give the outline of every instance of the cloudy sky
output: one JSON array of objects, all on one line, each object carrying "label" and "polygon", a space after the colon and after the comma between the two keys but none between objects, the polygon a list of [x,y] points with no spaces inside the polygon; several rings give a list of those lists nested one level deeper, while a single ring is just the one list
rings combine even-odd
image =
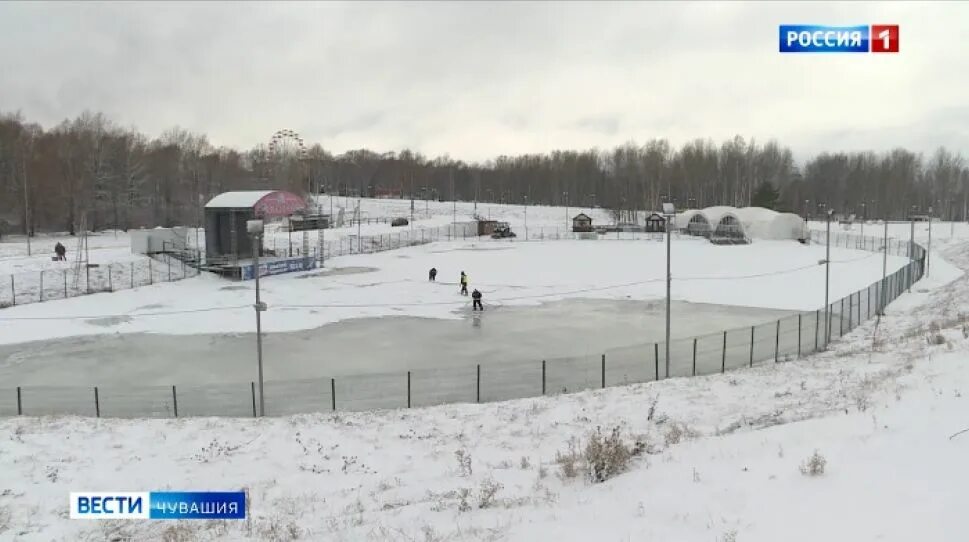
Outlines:
[{"label": "cloudy sky", "polygon": [[[175,125],[206,134],[215,145],[246,147],[267,142],[275,130],[289,128],[335,152],[364,147],[380,151],[407,148],[469,160],[559,148],[605,147],[662,136],[677,144],[698,137],[724,139],[737,133],[760,140],[776,138],[802,156],[822,150],[886,149],[898,145],[925,151],[943,145],[969,155],[969,3],[669,3],[649,2],[609,3],[272,3],[5,3],[0,4],[0,112],[18,111],[47,127],[88,108],[154,136]],[[779,54],[778,24],[901,24],[901,54]]]}]

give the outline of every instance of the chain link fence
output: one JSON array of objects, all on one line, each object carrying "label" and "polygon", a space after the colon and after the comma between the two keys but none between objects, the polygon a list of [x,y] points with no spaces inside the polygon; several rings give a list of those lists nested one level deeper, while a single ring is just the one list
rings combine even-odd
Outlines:
[{"label": "chain link fence", "polygon": [[[925,260],[925,249],[912,242],[836,233],[831,236],[832,245],[910,257],[909,263],[880,280],[825,307],[753,326],[675,340],[670,343],[670,366],[666,367],[666,343],[660,342],[610,349],[598,354],[525,361],[328,378],[265,382],[266,413],[273,416],[322,411],[404,408],[451,403],[476,403],[555,394],[678,377],[714,374],[757,365],[784,362],[821,350],[875,315],[922,277]],[[258,411],[257,385],[253,381],[212,385],[180,386],[68,387],[41,386],[0,387],[0,415],[43,415],[64,414],[115,417],[256,416]],[[824,232],[811,232],[812,242],[825,241]]]},{"label": "chain link fence", "polygon": [[173,282],[198,275],[198,270],[175,258],[160,253],[154,257],[128,262],[119,262],[107,264],[92,264],[78,268],[72,264],[70,268],[50,269],[0,276],[0,308],[74,297],[91,294],[129,289],[164,282]]}]

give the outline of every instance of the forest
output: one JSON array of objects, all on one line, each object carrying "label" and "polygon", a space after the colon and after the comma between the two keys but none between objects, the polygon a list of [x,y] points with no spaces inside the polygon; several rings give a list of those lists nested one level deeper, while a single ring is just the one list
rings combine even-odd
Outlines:
[{"label": "forest", "polygon": [[848,152],[832,149],[796,164],[791,150],[775,140],[761,142],[739,136],[719,143],[701,137],[676,148],[663,138],[606,149],[556,150],[549,153],[498,157],[474,164],[446,156],[428,157],[409,149],[387,152],[358,149],[335,154],[317,143],[304,145],[294,134],[251,148],[244,150],[213,145],[205,136],[174,127],[153,139],[133,128],[123,127],[99,113],[87,112],[46,129],[16,113],[0,113],[0,234],[51,231],[76,231],[82,223],[90,230],[200,224],[204,203],[224,190],[285,189],[304,194],[315,193],[492,202],[535,205],[601,206],[617,212],[658,209],[663,201],[673,201],[679,208],[759,205],[815,217],[825,208],[859,217],[903,219],[913,213],[928,214],[947,220],[966,220],[969,168],[961,155],[940,147],[929,155],[898,148],[883,152]]}]

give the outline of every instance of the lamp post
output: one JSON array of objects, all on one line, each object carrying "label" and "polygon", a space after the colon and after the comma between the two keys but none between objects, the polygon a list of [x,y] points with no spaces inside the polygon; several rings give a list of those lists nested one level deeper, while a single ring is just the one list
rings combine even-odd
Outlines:
[{"label": "lamp post", "polygon": [[925,263],[925,276],[928,277],[930,273],[931,251],[932,232],[933,208],[930,206],[928,210],[928,239]]},{"label": "lamp post", "polygon": [[253,243],[253,250],[255,285],[255,303],[254,307],[256,315],[257,349],[259,393],[259,416],[265,416],[264,390],[262,343],[261,330],[261,312],[265,311],[267,307],[261,300],[260,295],[260,271],[259,260],[261,249],[261,241],[263,233],[263,220],[249,220],[247,223],[247,231],[251,235]]},{"label": "lamp post", "polygon": [[863,202],[860,204],[862,209],[861,230],[861,236],[863,239],[864,235],[864,227],[866,220],[867,216],[866,211],[866,204]]},{"label": "lamp post", "polygon": [[524,220],[525,238],[526,242],[528,239],[527,215],[528,201],[528,196],[523,194],[524,208]]},{"label": "lamp post", "polygon": [[909,269],[908,292],[911,293],[911,263],[914,262],[914,250],[915,244],[914,240],[915,226],[915,214],[919,209],[917,205],[912,205],[910,213],[910,236],[909,251],[910,264]]},{"label": "lamp post", "polygon": [[884,315],[885,304],[887,304],[885,288],[887,275],[887,249],[888,227],[888,221],[886,217],[883,221],[884,222],[883,255],[883,277],[880,290],[881,290],[881,299],[879,315]]},{"label": "lamp post", "polygon": [[829,299],[830,269],[830,238],[831,220],[834,210],[828,208],[825,213],[826,223],[826,256],[824,260],[826,277],[825,278],[825,350],[830,342],[831,322]]},{"label": "lamp post", "polygon": [[565,204],[565,225],[566,231],[568,230],[569,214],[569,208],[568,191],[563,192],[563,197]]},{"label": "lamp post", "polygon": [[666,319],[665,342],[665,356],[666,378],[669,378],[670,368],[670,334],[671,325],[670,321],[671,315],[671,231],[671,222],[675,214],[675,207],[673,203],[663,203],[663,211],[666,221],[665,226],[667,241],[666,268]]}]

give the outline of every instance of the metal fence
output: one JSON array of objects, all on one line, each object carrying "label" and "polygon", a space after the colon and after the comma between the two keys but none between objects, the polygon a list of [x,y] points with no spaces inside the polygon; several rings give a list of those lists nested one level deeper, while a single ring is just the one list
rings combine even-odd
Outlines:
[{"label": "metal fence", "polygon": [[[660,342],[610,349],[600,354],[503,363],[302,380],[265,382],[264,397],[268,416],[323,411],[418,407],[447,403],[474,403],[555,394],[677,377],[713,374],[744,367],[788,361],[826,348],[828,343],[846,334],[877,313],[922,277],[926,252],[913,242],[832,233],[831,244],[910,257],[909,263],[884,278],[825,307],[757,325],[671,341],[669,370],[665,366],[666,344]],[[211,385],[167,386],[81,387],[30,386],[0,388],[0,415],[35,415],[68,414],[114,417],[256,416],[258,397],[254,381]],[[811,241],[823,242],[826,234],[812,231]]]},{"label": "metal fence", "polygon": [[50,269],[0,276],[0,308],[17,305],[42,302],[104,292],[110,292],[165,282],[171,282],[198,275],[198,270],[179,260],[165,255],[135,261],[76,267],[72,262],[67,262],[64,269]]}]

